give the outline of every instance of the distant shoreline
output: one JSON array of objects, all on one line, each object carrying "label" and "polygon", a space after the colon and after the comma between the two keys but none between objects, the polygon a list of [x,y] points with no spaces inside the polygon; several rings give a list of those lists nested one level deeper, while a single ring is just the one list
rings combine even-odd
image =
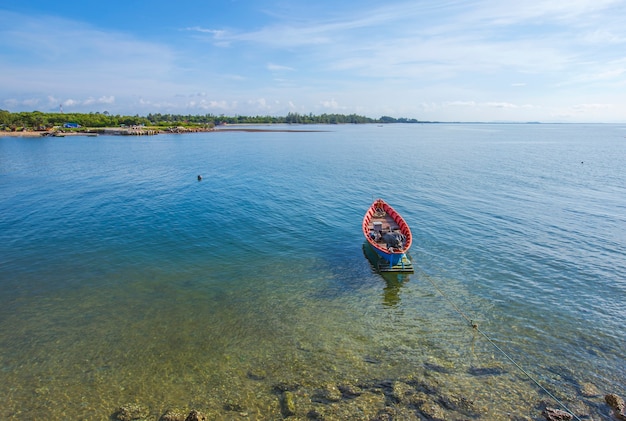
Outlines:
[{"label": "distant shoreline", "polygon": [[212,130],[214,131],[229,132],[227,131],[244,132],[327,132],[328,130],[304,129],[276,129],[250,128],[237,127],[233,128],[217,128]]},{"label": "distant shoreline", "polygon": [[14,132],[8,131],[0,131],[0,137],[41,137],[44,132],[26,131],[18,131]]},{"label": "distant shoreline", "polygon": [[286,129],[270,128],[234,127],[230,126],[208,129],[189,129],[167,130],[143,129],[127,129],[107,127],[108,128],[94,128],[78,132],[71,131],[67,132],[55,131],[0,131],[0,137],[56,137],[81,136],[110,135],[147,135],[170,134],[185,134],[215,132],[325,132],[329,130],[307,129]]}]

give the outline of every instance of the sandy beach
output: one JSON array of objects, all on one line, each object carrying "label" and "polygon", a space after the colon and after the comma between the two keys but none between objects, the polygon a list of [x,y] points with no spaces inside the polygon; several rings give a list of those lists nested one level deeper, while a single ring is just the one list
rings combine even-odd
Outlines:
[{"label": "sandy beach", "polygon": [[50,132],[33,131],[0,131],[0,137],[39,137]]}]

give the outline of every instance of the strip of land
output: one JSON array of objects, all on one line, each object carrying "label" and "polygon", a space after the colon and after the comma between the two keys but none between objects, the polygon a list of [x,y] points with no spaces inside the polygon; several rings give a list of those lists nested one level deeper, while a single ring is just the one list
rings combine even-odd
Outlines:
[{"label": "strip of land", "polygon": [[302,129],[278,129],[266,128],[268,129],[262,128],[244,128],[241,127],[237,128],[217,128],[212,131],[220,131],[224,132],[229,131],[257,132],[324,132],[329,130],[324,130]]},{"label": "strip of land", "polygon": [[31,131],[27,130],[13,131],[0,131],[0,137],[45,137],[49,136],[54,137],[79,136],[114,135],[147,135],[170,134],[182,134],[212,132],[323,132],[329,130],[301,129],[266,128],[238,127],[228,126],[230,127],[208,128],[188,128],[182,127],[162,129],[146,128],[97,128],[78,131]]},{"label": "strip of land", "polygon": [[0,137],[40,137],[42,132],[30,131],[14,131],[16,132],[8,131],[0,131]]}]

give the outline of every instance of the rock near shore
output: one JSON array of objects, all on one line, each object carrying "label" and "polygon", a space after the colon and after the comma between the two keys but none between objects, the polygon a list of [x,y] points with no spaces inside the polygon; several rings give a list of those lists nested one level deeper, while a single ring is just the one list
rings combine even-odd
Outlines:
[{"label": "rock near shore", "polygon": [[541,413],[547,421],[569,421],[574,417],[570,413],[557,409],[551,408],[547,408]]},{"label": "rock near shore", "polygon": [[615,417],[619,420],[626,421],[626,405],[623,398],[615,394],[607,394],[605,397],[605,402],[613,409]]}]

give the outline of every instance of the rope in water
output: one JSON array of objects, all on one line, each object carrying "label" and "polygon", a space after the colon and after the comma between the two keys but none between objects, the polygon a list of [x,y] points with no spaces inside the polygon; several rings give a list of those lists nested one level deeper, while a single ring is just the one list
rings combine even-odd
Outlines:
[{"label": "rope in water", "polygon": [[488,335],[478,328],[478,325],[471,319],[446,295],[427,274],[422,272],[422,276],[427,279],[442,297],[448,301],[450,305],[454,308],[456,312],[466,320],[470,326],[478,332],[516,367],[527,377],[559,405],[576,420],[581,421],[579,417],[574,414],[570,409],[544,387],[529,373],[519,364],[493,341]]}]

